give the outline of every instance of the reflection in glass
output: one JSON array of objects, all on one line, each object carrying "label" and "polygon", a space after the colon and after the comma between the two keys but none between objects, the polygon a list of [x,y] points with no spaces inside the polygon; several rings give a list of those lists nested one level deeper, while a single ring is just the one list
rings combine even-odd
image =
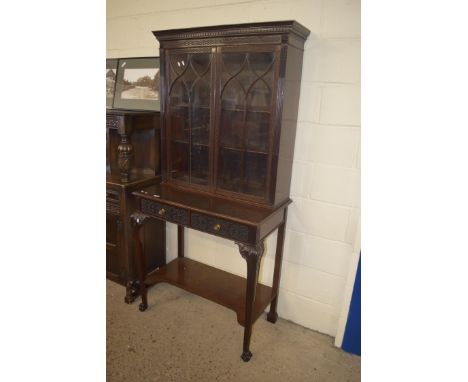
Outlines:
[{"label": "reflection in glass", "polygon": [[207,145],[209,141],[210,117],[210,108],[202,108],[192,107],[192,125],[191,129],[192,139],[192,143],[204,144]]},{"label": "reflection in glass", "polygon": [[242,137],[244,122],[244,112],[240,111],[223,111],[221,116],[220,135],[219,133],[220,144],[223,146],[233,148],[240,148],[244,145],[242,143],[243,135]]},{"label": "reflection in glass", "polygon": [[191,177],[190,181],[197,184],[204,185],[208,184],[209,169],[209,165],[208,146],[201,146],[193,145],[191,149]]},{"label": "reflection in glass", "polygon": [[169,124],[172,138],[178,140],[188,141],[189,125],[189,117],[187,108],[183,107],[170,107],[169,111]]},{"label": "reflection in glass", "polygon": [[270,117],[269,113],[251,112],[247,112],[247,115],[245,127],[246,134],[245,145],[248,150],[261,151],[265,152],[268,150],[269,138],[268,133],[269,131]]},{"label": "reflection in glass", "polygon": [[188,151],[189,146],[187,144],[173,141],[171,145],[171,157],[172,161],[171,166],[171,174],[172,178],[177,179],[184,181],[188,181],[189,172],[188,159]]},{"label": "reflection in glass", "polygon": [[266,192],[266,184],[267,162],[267,155],[262,154],[250,153],[246,153],[245,157],[244,186],[244,193],[245,193],[260,197],[264,196]]},{"label": "reflection in glass", "polygon": [[240,169],[242,168],[242,152],[235,150],[226,149],[222,148],[219,153],[219,161],[217,178],[218,180],[218,185],[221,189],[237,192],[241,192],[241,185],[242,181]]}]

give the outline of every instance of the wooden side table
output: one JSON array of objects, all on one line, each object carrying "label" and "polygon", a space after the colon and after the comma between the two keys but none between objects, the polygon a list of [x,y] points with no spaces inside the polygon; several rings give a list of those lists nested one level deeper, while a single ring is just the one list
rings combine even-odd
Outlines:
[{"label": "wooden side table", "polygon": [[[144,311],[148,308],[147,287],[158,283],[166,282],[217,303],[235,311],[240,325],[244,326],[243,351],[241,357],[246,363],[252,356],[250,345],[252,326],[269,304],[271,304],[267,320],[275,324],[277,318],[277,307],[287,210],[290,200],[275,208],[262,207],[180,188],[165,184],[161,184],[133,193],[137,197],[138,211],[132,214],[133,232],[136,248],[136,256],[139,267],[140,287],[142,301],[139,307],[140,311]],[[229,273],[184,257],[184,227],[200,231],[235,241],[241,255],[247,261],[247,279]],[[178,258],[146,275],[146,258],[140,237],[140,231],[147,220],[156,219],[178,224]],[[264,249],[264,238],[278,228],[273,284],[271,287],[258,283],[259,268]]]}]

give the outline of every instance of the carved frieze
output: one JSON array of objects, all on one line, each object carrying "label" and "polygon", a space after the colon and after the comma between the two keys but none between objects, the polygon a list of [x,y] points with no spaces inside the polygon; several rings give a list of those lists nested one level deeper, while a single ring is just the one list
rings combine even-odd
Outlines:
[{"label": "carved frieze", "polygon": [[196,229],[209,233],[218,235],[226,238],[244,242],[248,241],[249,237],[249,230],[247,226],[217,218],[215,218],[200,214],[196,213],[192,213],[191,218],[191,226]]},{"label": "carved frieze", "polygon": [[149,216],[141,212],[137,211],[130,216],[130,218],[132,225],[143,225],[145,221],[149,218]]},{"label": "carved frieze", "polygon": [[177,223],[183,225],[189,225],[189,215],[188,211],[175,207],[159,203],[158,202],[146,199],[141,199],[141,211],[143,212],[161,219]]},{"label": "carved frieze", "polygon": [[262,241],[254,245],[250,245],[242,243],[237,242],[236,244],[240,247],[239,248],[240,253],[244,259],[248,260],[249,257],[256,256],[260,258],[261,258],[264,252],[264,242]]}]

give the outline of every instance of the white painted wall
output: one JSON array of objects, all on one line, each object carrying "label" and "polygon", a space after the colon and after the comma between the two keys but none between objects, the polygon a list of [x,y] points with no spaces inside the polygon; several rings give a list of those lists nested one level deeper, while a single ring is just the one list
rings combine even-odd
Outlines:
[{"label": "white painted wall", "polygon": [[[359,235],[360,207],[360,0],[273,0],[269,1],[223,0],[107,0],[107,58],[159,55],[158,44],[151,31],[156,30],[238,23],[295,19],[312,31],[305,47],[292,185],[292,203],[288,220],[278,312],[280,316],[312,329],[335,336],[341,336],[349,304],[349,286],[354,283],[355,259],[360,250]],[[187,236],[186,256],[245,277],[246,265],[233,243],[191,230]],[[262,282],[271,285],[273,270],[276,232],[267,239],[260,277]],[[168,225],[168,258],[176,257],[176,226]]]}]

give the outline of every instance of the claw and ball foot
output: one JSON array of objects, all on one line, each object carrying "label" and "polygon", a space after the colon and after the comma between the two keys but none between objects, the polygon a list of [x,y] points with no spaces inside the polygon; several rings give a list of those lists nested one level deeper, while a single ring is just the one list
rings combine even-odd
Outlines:
[{"label": "claw and ball foot", "polygon": [[143,312],[147,309],[148,305],[144,303],[140,303],[139,305],[139,309],[142,313]]},{"label": "claw and ball foot", "polygon": [[241,356],[241,357],[244,362],[248,362],[251,358],[252,357],[252,353],[249,351],[245,352],[243,352]]}]

